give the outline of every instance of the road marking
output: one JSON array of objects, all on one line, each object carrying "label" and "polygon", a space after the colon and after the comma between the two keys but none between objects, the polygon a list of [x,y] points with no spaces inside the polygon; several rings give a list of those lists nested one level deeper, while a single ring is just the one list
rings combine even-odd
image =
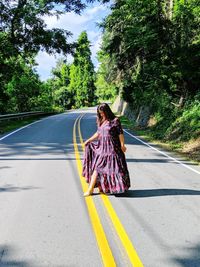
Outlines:
[{"label": "road marking", "polygon": [[[116,265],[112,252],[110,248],[103,228],[99,217],[93,200],[91,196],[90,196],[86,198],[85,199],[88,210],[89,215],[91,222],[96,238],[97,242],[102,258],[102,259],[104,266],[109,267],[115,267]],[[80,118],[80,115],[76,120],[74,124],[73,131],[73,141],[76,160],[79,176],[81,182],[82,188],[84,192],[86,191],[88,187],[87,184],[82,176],[82,167],[76,136],[76,128],[77,122]]]},{"label": "road marking", "polygon": [[[134,267],[143,267],[143,265],[138,255],[125,230],[116,213],[109,199],[105,194],[101,194],[101,197],[103,201],[104,206],[105,206],[108,213],[110,217],[116,231],[120,239],[127,254],[130,261]],[[83,116],[79,119],[78,128],[78,130],[81,143],[83,149],[84,151],[84,147],[83,140],[80,128],[80,120],[81,120]]]},{"label": "road marking", "polygon": [[128,255],[129,259],[133,266],[138,267],[143,267],[143,265],[135,249],[126,232],[111,203],[109,199],[105,194],[101,194],[101,197],[109,215],[111,219],[119,237]]},{"label": "road marking", "polygon": [[0,138],[0,141],[4,139],[17,132],[29,126],[39,122],[40,121],[36,121],[36,122],[31,123],[20,128],[4,136]]},{"label": "road marking", "polygon": [[128,130],[124,130],[127,134],[139,141],[152,149],[162,154],[168,158],[176,162],[194,172],[198,174],[200,174],[200,172],[194,169],[178,160],[166,154],[166,153],[159,150],[145,142],[140,139],[127,131]]},{"label": "road marking", "polygon": [[84,149],[84,144],[81,132],[80,127],[80,122],[83,117],[85,114],[84,114],[79,118],[78,123],[78,131],[80,140],[82,147],[83,151]]},{"label": "road marking", "polygon": [[26,125],[15,130],[4,136],[0,138],[0,142],[1,141],[6,138],[15,133],[19,131],[32,125],[47,119],[50,117],[57,116],[58,114],[50,116],[49,116],[42,119],[40,119],[36,121]]}]

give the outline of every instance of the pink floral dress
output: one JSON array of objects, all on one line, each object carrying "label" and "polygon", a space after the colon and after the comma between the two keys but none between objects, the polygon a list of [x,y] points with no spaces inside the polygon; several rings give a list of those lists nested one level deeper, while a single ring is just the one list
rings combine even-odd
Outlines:
[{"label": "pink floral dress", "polygon": [[121,149],[121,143],[120,145],[119,135],[123,133],[123,128],[122,130],[121,124],[118,118],[116,118],[111,121],[107,121],[97,128],[98,138],[97,142],[92,142],[88,143],[85,147],[83,165],[83,170],[82,174],[86,179],[89,184],[93,171],[96,170],[98,174],[97,181],[95,187],[99,187],[104,193],[113,193],[113,194],[126,192],[130,186],[130,180],[126,162],[125,155]]}]

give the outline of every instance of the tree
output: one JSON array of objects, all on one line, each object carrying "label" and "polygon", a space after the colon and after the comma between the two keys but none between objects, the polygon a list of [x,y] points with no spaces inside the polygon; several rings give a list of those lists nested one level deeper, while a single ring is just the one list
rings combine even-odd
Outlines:
[{"label": "tree", "polygon": [[[69,31],[55,28],[50,30],[45,23],[44,18],[46,16],[58,15],[58,16],[67,12],[73,11],[80,14],[86,5],[84,1],[78,0],[20,0],[0,0],[0,11],[1,9],[0,18],[0,112],[6,112],[6,108],[11,95],[6,93],[8,86],[12,79],[14,85],[13,73],[17,71],[15,70],[19,57],[23,59],[25,64],[29,64],[28,60],[31,58],[33,59],[40,50],[44,50],[48,53],[65,53],[63,54],[73,53],[75,47],[75,43],[68,43],[68,38],[71,34]],[[20,85],[21,95],[23,90],[27,90]],[[19,66],[19,77],[22,69]],[[88,2],[93,2],[93,0],[88,0]],[[14,90],[9,88],[10,92]],[[106,2],[105,0],[101,2]]]},{"label": "tree", "polygon": [[196,138],[199,134],[199,120],[200,72],[200,9],[199,0],[148,0],[144,1],[140,0],[116,0],[112,7],[112,13],[107,17],[102,25],[104,32],[101,54],[105,56],[100,59],[101,64],[97,73],[101,73],[100,79],[110,86],[114,84],[121,95],[133,108],[136,115],[140,116],[141,107],[148,107],[152,116],[154,116],[156,123],[152,128],[156,138],[174,138],[188,140],[192,137]]},{"label": "tree", "polygon": [[51,84],[50,82],[53,92],[53,97],[55,105],[64,108],[62,109],[71,108],[74,102],[72,93],[71,92],[69,87],[70,81],[70,64],[67,64],[66,60],[64,59],[59,59],[56,66],[52,71],[53,77],[51,80]]},{"label": "tree", "polygon": [[95,87],[94,83],[95,79],[95,75],[93,63],[92,64],[91,58],[90,43],[87,36],[87,34],[84,30],[80,35],[78,39],[76,48],[74,56],[74,61],[72,67],[71,65],[70,74],[70,89],[74,96],[75,102],[75,106],[78,107],[89,105],[93,104],[96,99],[95,96]]},{"label": "tree", "polygon": [[7,103],[7,107],[6,107],[8,112],[23,112],[37,109],[38,107],[33,99],[39,96],[40,95],[40,91],[42,84],[39,78],[38,74],[36,74],[32,68],[32,64],[28,65],[24,60],[22,57],[18,56],[17,61],[15,57],[10,59],[14,66],[13,70],[12,77],[5,86],[5,90],[4,92],[8,99]]},{"label": "tree", "polygon": [[86,6],[80,2],[82,1],[75,1],[71,0],[67,1],[33,0],[28,1],[26,0],[2,0],[0,4],[1,14],[1,21],[0,26],[2,31],[4,31],[7,35],[7,42],[13,47],[12,54],[22,54],[33,53],[37,52],[41,49],[45,49],[49,53],[58,52],[58,53],[62,52],[67,53],[71,50],[72,46],[67,43],[67,38],[70,34],[70,32],[65,30],[59,29],[54,29],[50,30],[46,28],[46,25],[43,18],[46,15],[50,16],[55,15],[59,15],[65,12],[74,11],[78,13]]},{"label": "tree", "polygon": [[111,74],[109,70],[110,62],[109,55],[100,51],[98,54],[98,60],[100,63],[96,76],[96,80],[95,84],[96,88],[96,94],[99,100],[100,101],[109,100],[113,100],[116,96],[118,92],[117,91],[116,85],[110,81],[110,74]]},{"label": "tree", "polygon": [[112,8],[112,13],[108,16],[103,24],[104,34],[102,49],[105,54],[109,55],[109,60],[106,59],[109,65],[110,82],[116,84],[123,96],[125,100],[136,105],[147,104],[155,107],[161,102],[157,96],[162,95],[171,102],[172,97],[176,102],[180,99],[186,99],[195,95],[199,89],[198,85],[200,81],[199,76],[200,67],[199,60],[200,43],[199,32],[199,17],[197,14],[199,10],[198,0],[167,1],[159,0],[150,1],[122,0],[117,0]]}]

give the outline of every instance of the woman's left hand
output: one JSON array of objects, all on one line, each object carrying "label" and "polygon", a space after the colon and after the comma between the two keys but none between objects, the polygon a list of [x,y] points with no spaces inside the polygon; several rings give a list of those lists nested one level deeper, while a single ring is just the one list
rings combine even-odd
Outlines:
[{"label": "woman's left hand", "polygon": [[125,153],[127,149],[126,149],[125,145],[122,145],[121,148],[124,153]]},{"label": "woman's left hand", "polygon": [[89,139],[84,142],[84,146],[85,146],[91,141]]}]

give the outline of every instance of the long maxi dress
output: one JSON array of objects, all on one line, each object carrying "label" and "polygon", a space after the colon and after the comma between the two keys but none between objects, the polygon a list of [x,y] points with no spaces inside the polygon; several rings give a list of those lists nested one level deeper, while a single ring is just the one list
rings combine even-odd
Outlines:
[{"label": "long maxi dress", "polygon": [[119,138],[119,135],[123,133],[123,128],[122,130],[121,124],[118,118],[116,118],[111,121],[105,121],[102,125],[98,127],[97,131],[98,135],[98,140],[93,142],[89,142],[85,147],[83,163],[83,169],[82,174],[85,178],[87,183],[90,183],[92,173],[96,170],[98,174],[97,179],[95,186],[96,188],[97,186],[105,193],[110,193],[112,194],[123,193],[129,189],[130,185],[130,179],[124,152],[121,150],[121,146]]}]

